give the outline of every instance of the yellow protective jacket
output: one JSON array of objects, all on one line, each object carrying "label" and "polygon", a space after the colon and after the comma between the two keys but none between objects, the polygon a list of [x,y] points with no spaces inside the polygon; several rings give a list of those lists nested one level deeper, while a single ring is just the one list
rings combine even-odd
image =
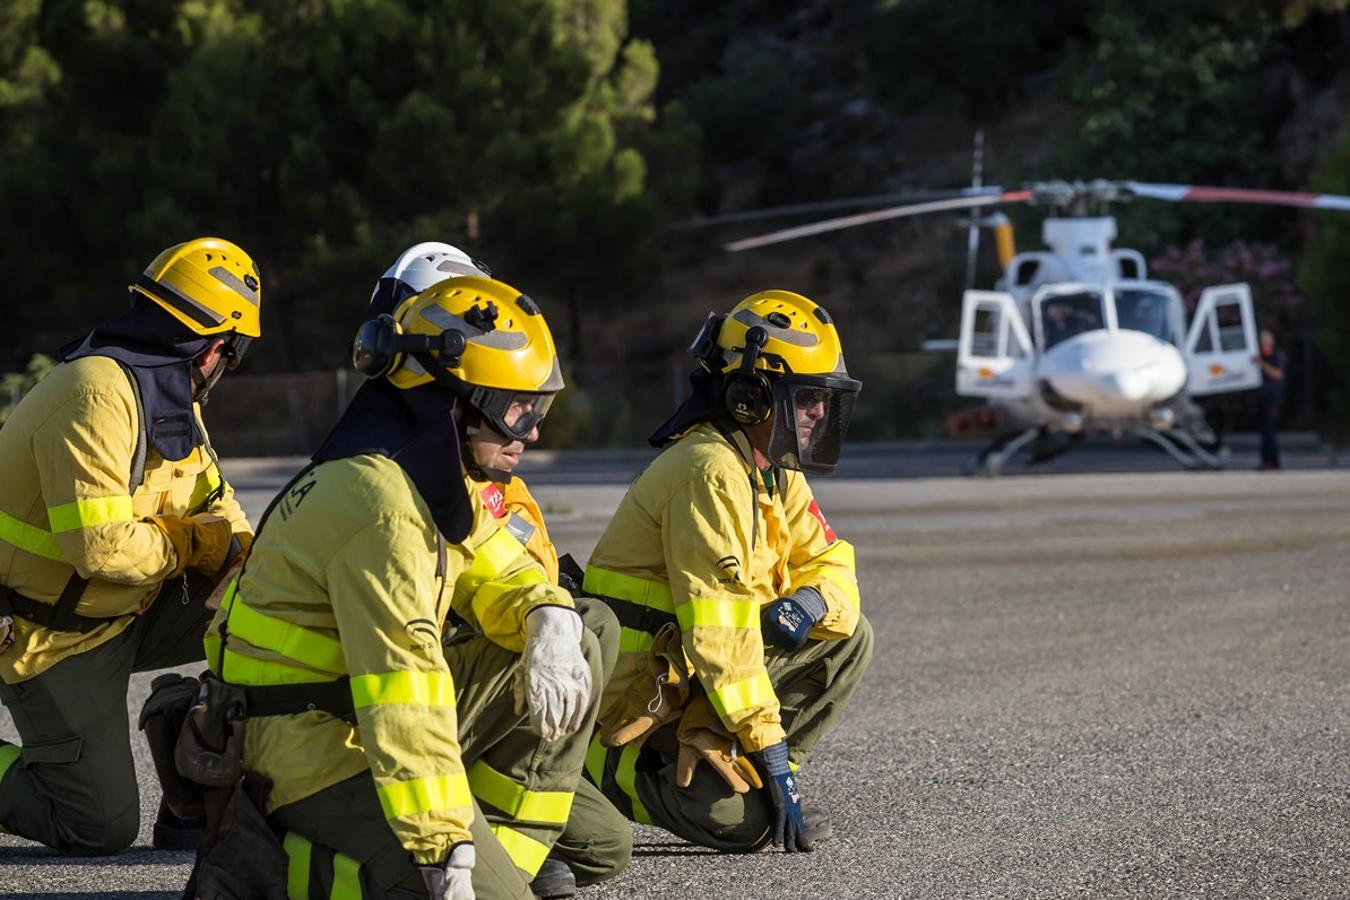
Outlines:
[{"label": "yellow protective jacket", "polygon": [[90,580],[75,611],[80,615],[110,619],[89,632],[53,631],[16,616],[14,645],[0,655],[0,678],[11,684],[32,678],[69,656],[91,650],[119,634],[153,603],[166,576],[179,568],[175,552],[164,531],[147,521],[150,517],[212,512],[227,518],[245,543],[251,530],[206,441],[183,460],[169,462],[141,444],[145,457],[141,484],[131,487],[141,425],[138,403],[127,373],[110,357],[90,356],[59,365],[23,398],[0,432],[0,583],[31,600],[54,604],[74,572]]},{"label": "yellow protective jacket", "polygon": [[542,512],[523,480],[514,476],[502,489],[509,516],[507,526],[517,538],[523,542],[531,555],[542,565],[549,576],[550,582],[557,583],[559,575],[559,557],[546,529]]},{"label": "yellow protective jacket", "polygon": [[861,615],[853,548],[830,529],[801,472],[778,469],[776,489],[770,491],[755,466],[748,441],[740,431],[724,434],[709,423],[694,429],[655,459],[630,488],[591,555],[585,577],[586,592],[610,598],[622,626],[621,657],[605,695],[600,718],[607,725],[621,712],[624,696],[636,678],[644,677],[652,633],[664,618],[679,622],[687,655],[716,712],[749,753],[784,740],[778,700],[767,674],[760,620],[762,607],[802,587],[814,587],[826,601],[827,613],[810,634],[819,640],[850,637]]},{"label": "yellow protective jacket", "polygon": [[348,677],[357,724],[320,711],[248,720],[244,748],[245,766],[273,780],[269,812],[369,769],[391,830],[420,864],[442,862],[453,843],[469,839],[472,801],[458,742],[455,687],[441,648],[441,637],[451,612],[508,650],[523,650],[525,615],[541,604],[572,606],[570,597],[548,583],[544,571],[499,523],[479,492],[471,493],[475,525],[465,542],[448,546],[440,537],[427,504],[406,472],[386,456],[364,455],[320,463],[294,482],[276,502],[237,583],[227,594],[206,638],[207,661],[226,682],[249,685],[313,683]]}]

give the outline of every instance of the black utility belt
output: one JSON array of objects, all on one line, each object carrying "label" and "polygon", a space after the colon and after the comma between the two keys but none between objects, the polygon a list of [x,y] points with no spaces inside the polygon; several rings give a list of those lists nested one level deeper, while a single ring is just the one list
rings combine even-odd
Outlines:
[{"label": "black utility belt", "polygon": [[613,611],[621,626],[654,635],[664,626],[669,623],[677,623],[676,615],[621,599],[605,596],[598,596]]},{"label": "black utility belt", "polygon": [[10,615],[19,617],[51,630],[85,633],[133,613],[121,613],[107,617],[91,617],[78,614],[73,611],[74,603],[64,604],[59,600],[56,604],[43,603],[27,598],[7,587],[0,587],[0,615]]},{"label": "black utility belt", "polygon": [[251,718],[299,714],[314,711],[320,711],[354,722],[355,710],[349,681],[346,677],[326,682],[252,686],[230,685],[243,692],[245,704],[245,718]]}]

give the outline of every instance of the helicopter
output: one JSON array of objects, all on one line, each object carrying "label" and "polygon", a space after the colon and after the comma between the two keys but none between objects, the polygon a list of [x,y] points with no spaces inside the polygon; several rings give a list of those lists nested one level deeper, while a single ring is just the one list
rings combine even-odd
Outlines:
[{"label": "helicopter", "polygon": [[[1240,283],[1205,287],[1188,324],[1183,296],[1170,283],[1150,278],[1141,252],[1115,247],[1116,219],[1103,213],[1109,205],[1143,198],[1171,202],[1253,203],[1350,212],[1350,196],[1107,180],[1034,182],[1011,189],[979,185],[980,142],[978,136],[973,186],[931,199],[812,223],[726,243],[724,250],[737,252],[876,222],[940,212],[971,212],[967,284],[962,300],[959,337],[954,341],[925,342],[925,349],[953,349],[957,352],[956,393],[983,399],[993,406],[1003,429],[965,471],[996,476],[1014,455],[1035,440],[1035,462],[1064,452],[1055,439],[1103,429],[1119,438],[1127,434],[1159,447],[1186,469],[1220,469],[1226,454],[1193,398],[1254,389],[1261,383],[1257,329],[1250,286]],[[1049,206],[1054,212],[1042,222],[1045,250],[1016,252],[1008,219],[1001,213],[981,217],[984,208],[1017,203]],[[1002,274],[991,291],[973,288],[973,265],[980,226],[994,230]]]}]

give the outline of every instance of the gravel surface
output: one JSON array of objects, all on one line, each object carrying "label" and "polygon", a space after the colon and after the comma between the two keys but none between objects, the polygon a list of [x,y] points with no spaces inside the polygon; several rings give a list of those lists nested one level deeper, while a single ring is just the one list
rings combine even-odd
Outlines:
[{"label": "gravel surface", "polygon": [[[858,547],[865,609],[877,632],[877,656],[849,712],[802,771],[803,794],[832,816],[837,837],[809,855],[720,856],[682,843],[660,830],[638,827],[634,864],[614,882],[582,891],[588,898],[734,898],[1348,897],[1350,889],[1350,476],[1326,470],[1288,473],[1062,475],[1053,478],[820,480],[817,493],[833,526]],[[157,795],[142,739],[135,738],[145,818],[138,848],[112,860],[73,860],[0,836],[0,894],[10,897],[174,897],[188,870],[187,856],[145,851]],[[623,492],[622,485],[550,485],[537,490],[558,546],[584,559]],[[256,464],[233,477],[254,513],[285,476],[287,466]],[[136,676],[129,705],[138,709],[150,678]],[[0,711],[0,737],[13,738],[12,723]]]}]

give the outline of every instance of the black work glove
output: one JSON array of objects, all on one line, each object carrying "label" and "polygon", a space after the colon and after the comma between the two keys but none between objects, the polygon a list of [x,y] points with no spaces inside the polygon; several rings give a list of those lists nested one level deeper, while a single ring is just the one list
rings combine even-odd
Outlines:
[{"label": "black work glove", "polygon": [[767,605],[762,614],[762,631],[765,643],[789,651],[799,650],[805,643],[811,629],[826,615],[826,605],[820,593],[815,588],[803,587],[792,594],[778,599]]},{"label": "black work glove", "polygon": [[806,824],[795,777],[788,764],[788,750],[786,742],[781,742],[750,755],[761,774],[774,808],[774,845],[783,847],[786,852],[813,850],[806,836]]}]

